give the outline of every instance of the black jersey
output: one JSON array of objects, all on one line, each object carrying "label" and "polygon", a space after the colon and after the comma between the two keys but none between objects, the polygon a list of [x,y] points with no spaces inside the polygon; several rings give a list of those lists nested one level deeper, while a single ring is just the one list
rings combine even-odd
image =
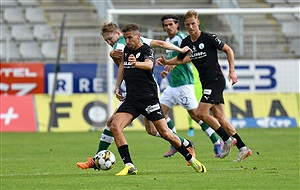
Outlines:
[{"label": "black jersey", "polygon": [[[220,65],[218,61],[217,50],[221,50],[223,48],[224,44],[218,37],[217,35],[204,32],[201,32],[201,34],[197,41],[193,42],[191,40],[190,35],[183,39],[182,44],[181,42],[181,47],[187,46],[191,48],[193,52],[190,56],[192,62],[195,66],[197,68],[202,86],[204,87],[212,81],[217,79],[221,75],[223,76]],[[179,60],[184,58],[186,54],[179,54],[178,56]]]},{"label": "black jersey", "polygon": [[[140,101],[147,100],[155,98],[158,98],[157,85],[153,75],[154,61],[154,52],[152,48],[145,44],[143,44],[139,49],[135,50],[131,50],[126,46],[125,45],[124,52],[124,79],[126,83],[126,91],[127,89],[126,99],[136,101],[136,100]],[[144,59],[149,59],[153,61],[153,66],[152,70],[144,70],[136,68],[129,63],[128,58],[132,53],[136,58],[137,62],[143,62],[146,60]]]}]

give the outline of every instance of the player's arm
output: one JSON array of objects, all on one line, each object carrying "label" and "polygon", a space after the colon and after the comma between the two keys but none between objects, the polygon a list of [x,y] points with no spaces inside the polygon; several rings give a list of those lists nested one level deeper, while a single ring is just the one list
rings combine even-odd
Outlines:
[{"label": "player's arm", "polygon": [[125,99],[124,98],[122,95],[121,90],[120,92],[120,87],[124,77],[124,64],[123,62],[121,63],[120,64],[118,68],[118,72],[116,81],[116,85],[115,90],[116,96],[120,101]]},{"label": "player's arm", "polygon": [[176,51],[180,53],[190,53],[193,51],[187,46],[186,46],[182,48],[179,47],[171,43],[165,41],[159,40],[157,40],[153,39],[150,44],[151,47],[159,47],[165,49],[172,50]]},{"label": "player's arm", "polygon": [[221,50],[226,53],[228,62],[229,64],[229,72],[228,79],[229,81],[232,80],[232,84],[233,86],[236,82],[237,84],[237,77],[235,73],[234,62],[234,53],[232,49],[226,44],[224,44],[223,48]]},{"label": "player's arm", "polygon": [[182,59],[181,59],[177,56],[173,58],[168,60],[163,56],[160,58],[156,59],[156,63],[159,65],[174,65],[185,64],[189,62],[191,62],[191,60],[189,56],[187,55]]},{"label": "player's arm", "polygon": [[123,53],[121,49],[116,49],[111,51],[110,52],[110,56],[113,60],[115,64],[119,67],[120,63],[124,62],[123,61]]},{"label": "player's arm", "polygon": [[145,62],[138,62],[133,54],[131,54],[128,59],[132,66],[134,66],[136,68],[144,70],[152,70],[153,68],[153,61],[149,59],[146,58],[144,61]]}]

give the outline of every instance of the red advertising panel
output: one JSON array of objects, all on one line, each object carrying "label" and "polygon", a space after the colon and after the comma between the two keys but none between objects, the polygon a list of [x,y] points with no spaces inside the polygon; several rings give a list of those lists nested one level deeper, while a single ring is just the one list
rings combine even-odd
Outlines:
[{"label": "red advertising panel", "polygon": [[1,63],[0,68],[1,79],[0,88],[0,94],[3,95],[8,95],[6,94],[22,96],[28,94],[44,93],[44,67],[42,63],[23,63],[19,62],[21,63]]},{"label": "red advertising panel", "polygon": [[34,108],[34,99],[33,95],[21,96],[6,96],[0,95],[1,100],[0,127],[0,131],[3,132],[33,132],[37,131],[37,126]]}]

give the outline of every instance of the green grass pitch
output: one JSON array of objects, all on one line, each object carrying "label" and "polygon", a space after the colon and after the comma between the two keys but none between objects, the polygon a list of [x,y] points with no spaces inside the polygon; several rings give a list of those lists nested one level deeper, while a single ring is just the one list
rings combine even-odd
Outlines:
[{"label": "green grass pitch", "polygon": [[[114,176],[124,167],[114,143],[109,149],[116,155],[117,162],[114,167],[108,171],[82,170],[76,167],[76,162],[83,161],[88,157],[92,157],[97,149],[100,132],[71,133],[1,133],[1,189],[5,190],[16,189],[103,189],[179,189],[183,190],[196,189],[299,189],[299,128],[288,128],[286,129],[237,129],[240,135],[253,152],[252,156],[241,162],[233,162],[239,152],[235,147],[227,158],[221,159],[213,158],[213,147],[210,141],[201,130],[195,130],[195,136],[188,138],[196,143],[196,151],[197,157],[207,168],[207,173],[197,173],[190,167],[186,166],[185,161],[179,153],[169,158],[164,158],[163,154],[168,150],[169,144],[165,141],[156,137],[149,136],[145,131],[125,131],[132,159],[139,171],[138,175],[130,176]],[[178,131],[181,136],[186,137],[187,131]]]}]

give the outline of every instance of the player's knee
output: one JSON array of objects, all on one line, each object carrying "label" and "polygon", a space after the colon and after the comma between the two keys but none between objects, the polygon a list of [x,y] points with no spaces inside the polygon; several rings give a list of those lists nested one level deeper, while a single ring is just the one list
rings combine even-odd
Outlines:
[{"label": "player's knee", "polygon": [[112,121],[110,127],[110,131],[114,134],[118,133],[119,131],[120,133],[120,127],[117,126],[119,125],[115,125],[117,124]]},{"label": "player's knee", "polygon": [[205,120],[205,119],[207,115],[208,114],[206,114],[203,112],[197,112],[196,115],[197,118],[201,120]]},{"label": "player's knee", "polygon": [[111,126],[112,121],[113,117],[114,116],[111,116],[107,119],[106,126]]}]

